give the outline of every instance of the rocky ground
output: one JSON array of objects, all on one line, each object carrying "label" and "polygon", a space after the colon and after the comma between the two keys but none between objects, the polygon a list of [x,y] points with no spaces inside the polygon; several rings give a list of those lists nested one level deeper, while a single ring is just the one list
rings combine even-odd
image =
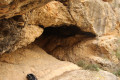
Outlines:
[{"label": "rocky ground", "polygon": [[98,80],[118,80],[116,76],[111,73],[104,71],[100,70],[99,72],[86,70],[81,70],[83,69],[74,64],[66,61],[62,61],[58,60],[47,53],[42,49],[36,45],[32,44],[27,47],[22,48],[17,50],[14,52],[9,54],[5,54],[0,57],[0,80],[27,80],[26,76],[28,75],[26,74],[31,74],[31,73],[35,75],[36,76],[38,80]]}]

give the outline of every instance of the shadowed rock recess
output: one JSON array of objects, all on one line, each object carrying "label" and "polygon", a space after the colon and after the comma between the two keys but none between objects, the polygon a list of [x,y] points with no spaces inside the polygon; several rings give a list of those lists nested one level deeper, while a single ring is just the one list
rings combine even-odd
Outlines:
[{"label": "shadowed rock recess", "polygon": [[[103,80],[117,80],[120,72],[120,47],[119,49],[120,43],[120,0],[1,0],[0,3],[0,80],[27,80],[26,76],[29,74],[35,75],[38,80],[94,80],[98,79]],[[95,71],[83,70],[84,69],[91,69],[89,68],[99,69],[99,72]],[[89,67],[86,65],[91,64]],[[20,74],[17,77],[16,74]],[[77,63],[79,66],[78,68]],[[94,65],[92,68],[91,66]],[[117,76],[113,75],[116,74]]]}]

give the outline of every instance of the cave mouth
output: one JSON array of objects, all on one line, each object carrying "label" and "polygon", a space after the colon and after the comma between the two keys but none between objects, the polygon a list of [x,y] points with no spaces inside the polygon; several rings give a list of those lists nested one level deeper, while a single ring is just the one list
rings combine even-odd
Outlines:
[{"label": "cave mouth", "polygon": [[85,32],[83,31],[78,27],[74,25],[63,25],[59,26],[51,26],[44,28],[44,32],[43,33],[40,37],[35,40],[35,43],[47,52],[47,53],[52,54],[52,52],[56,49],[60,47],[65,48],[69,48],[74,46],[72,45],[74,45],[85,40],[92,39],[96,37],[96,35],[90,32]]},{"label": "cave mouth", "polygon": [[52,26],[44,28],[44,32],[43,32],[42,36],[55,36],[63,38],[65,38],[77,35],[83,35],[87,37],[96,37],[96,35],[90,32],[85,32],[80,29],[80,28],[74,25],[62,25],[60,26]]}]

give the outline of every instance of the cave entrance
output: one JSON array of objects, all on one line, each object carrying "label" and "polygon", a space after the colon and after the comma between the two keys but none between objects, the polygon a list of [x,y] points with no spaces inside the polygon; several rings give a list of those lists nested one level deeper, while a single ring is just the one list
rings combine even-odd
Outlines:
[{"label": "cave entrance", "polygon": [[43,33],[42,36],[54,36],[63,37],[64,38],[73,36],[78,35],[83,35],[89,37],[96,37],[96,35],[92,33],[88,32],[85,32],[83,31],[78,27],[74,25],[63,25],[59,26],[52,27],[54,26],[52,26],[45,28]]},{"label": "cave entrance", "polygon": [[44,31],[43,33],[40,37],[36,39],[35,43],[45,50],[47,53],[52,54],[53,51],[57,48],[62,47],[67,48],[71,47],[75,44],[77,44],[77,43],[87,39],[92,39],[96,37],[96,35],[92,33],[88,32],[85,32],[83,31],[78,27],[74,25],[63,25],[59,26],[52,26],[45,28],[44,27]]}]

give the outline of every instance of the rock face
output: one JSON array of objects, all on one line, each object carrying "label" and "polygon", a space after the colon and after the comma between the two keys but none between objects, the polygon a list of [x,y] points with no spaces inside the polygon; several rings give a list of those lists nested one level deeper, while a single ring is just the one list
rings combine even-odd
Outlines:
[{"label": "rock face", "polygon": [[41,24],[45,26],[45,27],[54,26],[58,26],[64,24],[70,25],[73,24],[77,26],[84,31],[89,32],[91,32],[99,36],[105,34],[106,34],[114,30],[118,23],[117,22],[119,21],[117,16],[116,13],[120,13],[118,12],[115,13],[113,9],[111,8],[110,4],[105,2],[101,0],[84,0],[86,1],[79,0],[73,1],[75,0],[69,0],[71,1],[66,1],[66,5],[63,4],[59,2],[55,1],[49,3],[43,7],[41,8],[37,8],[31,11],[30,13],[26,14],[30,21],[29,23],[32,24]]},{"label": "rock face", "polygon": [[[62,37],[54,35],[48,36],[50,37],[46,36],[45,38],[44,34],[46,33],[43,33],[43,37],[42,35],[38,40],[37,44],[40,46],[46,51],[57,58],[61,60],[71,61],[72,62],[76,63],[80,61],[81,60],[83,60],[91,62],[95,62],[102,65],[107,66],[114,66],[112,65],[117,64],[119,63],[118,58],[117,58],[115,53],[112,52],[116,50],[118,46],[116,42],[117,38],[114,36],[104,36],[96,38],[93,35],[94,34],[88,34],[84,33],[84,35],[78,34],[75,35],[70,37]],[[92,35],[92,36],[88,36],[88,35]],[[39,43],[42,42],[44,43]]]},{"label": "rock face", "polygon": [[76,0],[77,1],[73,0],[70,0],[70,10],[71,14],[76,22],[77,26],[78,26],[85,31],[90,32],[92,32],[98,35],[106,34],[108,32],[114,29],[115,29],[117,23],[115,22],[117,22],[116,17],[114,12],[111,8],[111,6],[107,3],[106,3],[101,0]]},{"label": "rock face", "polygon": [[34,24],[39,25],[39,24],[44,26],[45,27],[55,26],[59,25],[57,26],[64,24],[71,24],[75,23],[71,16],[70,15],[66,7],[61,3],[56,1],[53,1],[49,3],[42,7],[37,8],[33,10],[29,13],[27,13],[24,15],[22,15],[26,18],[27,16],[28,20],[28,24]]},{"label": "rock face", "polygon": [[38,37],[42,34],[43,30],[43,29],[38,26],[34,25],[28,25],[30,26],[26,25],[23,21],[22,22],[20,18],[19,19],[18,17],[16,22],[15,19],[17,18],[6,19],[1,20],[0,23],[1,27],[0,28],[0,52],[1,54],[7,52],[13,51],[17,49],[18,48],[20,48],[29,44],[34,41],[36,37]]},{"label": "rock face", "polygon": [[42,6],[51,1],[53,0],[1,0],[0,3],[0,18],[9,18],[16,15],[22,15],[31,10],[37,7],[38,7]]}]

